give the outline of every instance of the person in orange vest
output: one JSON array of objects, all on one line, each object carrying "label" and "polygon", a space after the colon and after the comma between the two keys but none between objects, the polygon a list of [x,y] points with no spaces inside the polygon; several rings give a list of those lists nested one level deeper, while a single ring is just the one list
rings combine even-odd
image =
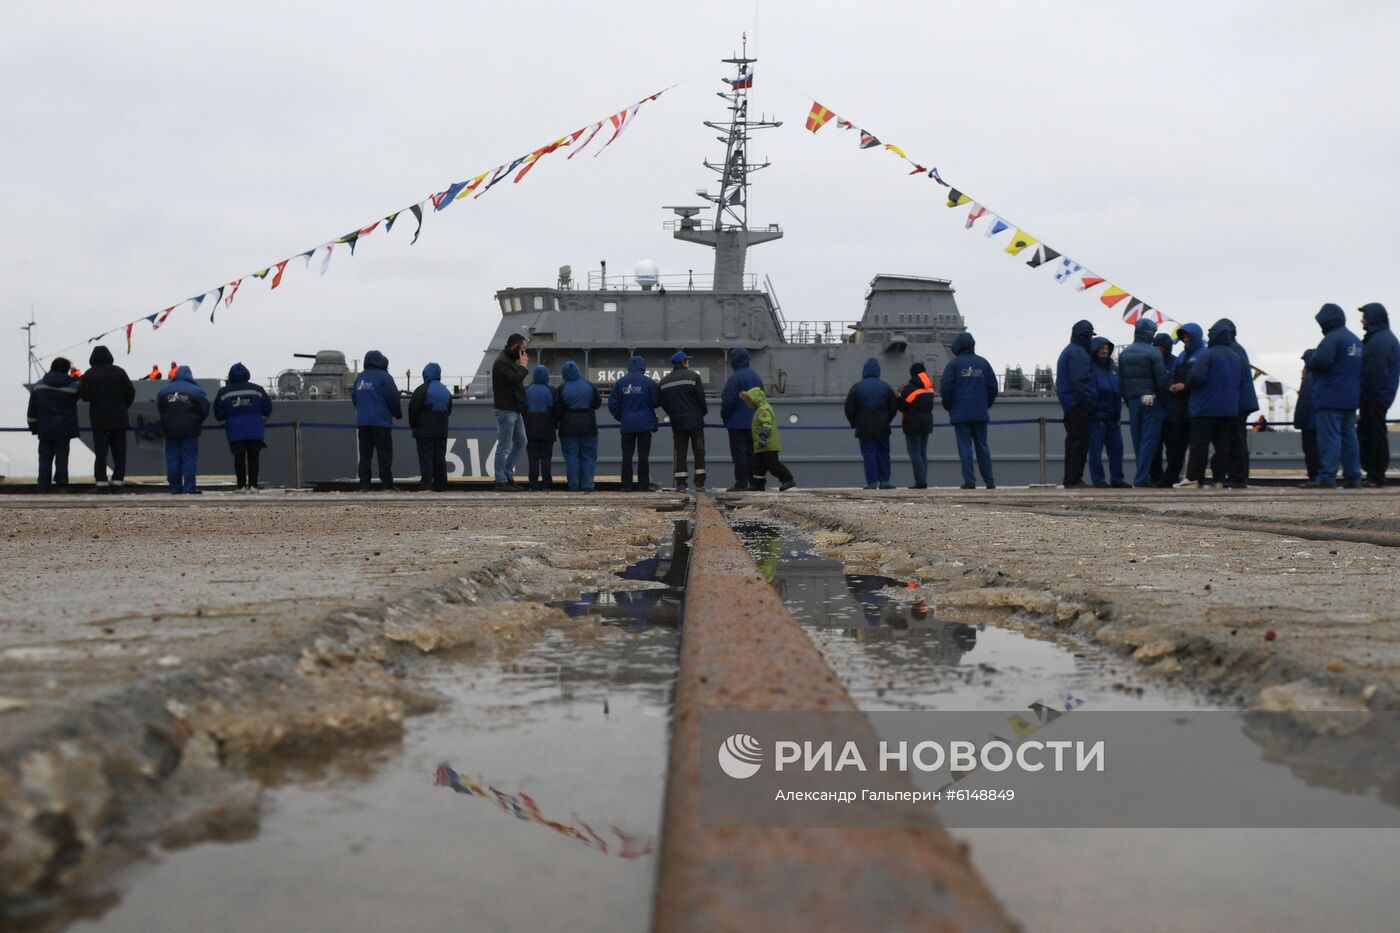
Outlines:
[{"label": "person in orange vest", "polygon": [[74,366],[69,370],[69,374],[72,378],[79,379],[82,377],[82,371],[78,367]]},{"label": "person in orange vest", "polygon": [[162,375],[157,364],[152,364],[151,370],[145,378],[151,381],[158,381],[162,379]]},{"label": "person in orange vest", "polygon": [[902,425],[909,457],[914,476],[914,489],[927,489],[927,448],[934,421],[933,411],[935,392],[924,362],[916,362],[910,366],[910,382],[901,389],[899,399],[899,410],[903,412]]},{"label": "person in orange vest", "polygon": [[168,379],[173,380],[177,378],[178,371],[179,367],[175,361],[172,361],[167,376]]}]

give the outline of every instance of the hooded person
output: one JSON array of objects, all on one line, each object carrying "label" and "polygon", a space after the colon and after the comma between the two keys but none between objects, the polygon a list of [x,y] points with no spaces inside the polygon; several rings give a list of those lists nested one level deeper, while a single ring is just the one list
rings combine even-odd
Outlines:
[{"label": "hooded person", "polygon": [[1358,488],[1363,484],[1356,424],[1356,412],[1361,400],[1364,345],[1346,326],[1344,312],[1338,305],[1329,303],[1324,305],[1314,317],[1324,335],[1308,364],[1313,377],[1313,406],[1317,423],[1319,464],[1318,483],[1323,488],[1335,488],[1337,470],[1341,467],[1346,488]]},{"label": "hooded person", "polygon": [[763,491],[766,487],[766,477],[770,473],[780,482],[779,491],[785,491],[796,486],[792,473],[780,460],[781,445],[776,415],[762,388],[755,386],[740,392],[741,402],[749,407],[753,414],[750,427],[753,451],[751,463],[752,472],[747,487],[755,491]]},{"label": "hooded person", "polygon": [[1250,415],[1259,409],[1253,369],[1248,354],[1238,340],[1236,325],[1229,318],[1218,321],[1228,332],[1228,339],[1225,343],[1240,360],[1242,366],[1239,404],[1240,408],[1233,426],[1234,435],[1231,447],[1232,460],[1225,461],[1218,455],[1212,458],[1211,471],[1215,478],[1225,480],[1229,487],[1243,488],[1247,486],[1249,471],[1249,451]]},{"label": "hooded person", "polygon": [[27,421],[30,432],[38,437],[39,474],[37,484],[39,492],[49,492],[56,486],[66,490],[69,481],[68,468],[71,440],[79,436],[77,408],[79,397],[79,381],[68,374],[73,365],[67,358],[57,357],[52,361],[50,369],[39,382],[31,387],[27,410]]},{"label": "hooded person", "polygon": [[1364,333],[1361,390],[1357,428],[1360,457],[1367,486],[1383,487],[1390,460],[1389,436],[1386,428],[1386,416],[1395,399],[1400,381],[1400,343],[1390,328],[1387,309],[1381,303],[1369,303],[1360,308]]},{"label": "hooded person", "polygon": [[263,388],[251,381],[249,370],[239,361],[230,368],[226,384],[216,393],[213,408],[214,417],[224,424],[227,440],[233,457],[237,490],[257,491],[258,487],[260,452],[265,446],[265,423],[272,410],[272,402]]},{"label": "hooded person", "polygon": [[732,371],[726,381],[721,394],[721,417],[728,433],[730,450],[735,473],[735,482],[729,491],[741,491],[748,488],[751,474],[750,463],[753,453],[751,428],[754,410],[740,398],[741,393],[751,388],[762,388],[763,379],[751,368],[749,350],[738,346],[729,351],[729,360]]},{"label": "hooded person", "polygon": [[1097,385],[1094,378],[1089,348],[1094,334],[1093,324],[1087,320],[1080,320],[1072,326],[1070,340],[1058,358],[1055,381],[1056,393],[1062,408],[1065,437],[1063,487],[1068,488],[1083,486],[1083,474],[1088,455],[1091,412],[1096,401]]},{"label": "hooded person", "polygon": [[440,492],[448,489],[448,475],[446,458],[449,433],[450,416],[453,405],[452,393],[441,381],[441,366],[435,362],[429,362],[422,371],[422,381],[411,396],[408,409],[408,420],[416,445],[420,471],[419,489]]},{"label": "hooded person", "polygon": [[524,420],[528,467],[528,489],[533,491],[552,490],[553,484],[551,464],[557,425],[557,398],[549,383],[550,376],[547,366],[537,364],[532,370],[532,382],[525,389],[526,405]]},{"label": "hooded person", "polygon": [[702,489],[706,482],[704,428],[704,418],[708,412],[703,383],[699,375],[689,368],[692,357],[680,349],[669,358],[674,368],[659,383],[661,406],[669,418],[673,434],[674,448],[674,483],[677,490],[687,489],[687,451],[693,452],[695,467],[695,489]]},{"label": "hooded person", "polygon": [[928,469],[927,448],[934,421],[933,409],[936,392],[924,362],[919,360],[909,367],[910,381],[903,386],[898,394],[898,407],[902,414],[901,424],[914,477],[913,489],[927,488],[927,473]]},{"label": "hooded person", "polygon": [[1162,407],[1161,435],[1156,454],[1150,465],[1149,478],[1154,486],[1161,487],[1164,474],[1164,462],[1169,446],[1169,436],[1175,399],[1169,388],[1174,381],[1176,355],[1171,351],[1176,339],[1172,334],[1159,329],[1152,341],[1153,346],[1162,357],[1167,385],[1167,392],[1156,404]]},{"label": "hooded person", "polygon": [[1293,426],[1300,431],[1307,479],[1302,485],[1306,487],[1316,487],[1319,468],[1317,437],[1317,425],[1313,397],[1313,376],[1310,369],[1310,363],[1315,351],[1309,348],[1302,355],[1303,367],[1293,414]]},{"label": "hooded person", "polygon": [[391,429],[393,421],[403,418],[399,389],[388,369],[388,358],[378,350],[370,350],[364,357],[364,370],[355,377],[350,400],[355,407],[359,454],[358,471],[360,492],[370,491],[373,460],[377,455],[381,484],[383,490],[392,490],[394,486],[392,471],[393,454]]},{"label": "hooded person", "polygon": [[[80,378],[79,398],[89,403],[89,421],[92,429],[93,449],[95,457],[94,478],[98,491],[109,489],[116,492],[124,486],[127,430],[129,426],[128,411],[135,398],[134,385],[124,369],[115,365],[113,356],[107,347],[98,344],[90,354],[88,371]],[[109,451],[113,467],[109,485],[107,465]]]},{"label": "hooded person", "polygon": [[945,366],[939,382],[943,405],[954,428],[963,481],[962,489],[975,489],[973,458],[975,449],[977,466],[988,490],[996,487],[987,435],[990,408],[996,401],[998,389],[994,373],[989,362],[975,353],[975,340],[970,333],[962,332],[954,338],[950,347],[953,357]]},{"label": "hooded person", "polygon": [[862,379],[850,387],[844,406],[845,416],[860,444],[867,490],[895,488],[891,481],[890,442],[890,425],[898,411],[898,398],[892,388],[880,379],[881,371],[879,361],[872,357],[865,362],[862,372]]},{"label": "hooded person", "polygon": [[204,390],[195,382],[188,364],[177,367],[175,377],[157,392],[157,407],[164,433],[168,483],[171,494],[198,494],[197,477],[199,443],[203,423],[210,413],[211,405]]},{"label": "hooded person", "polygon": [[1157,462],[1169,388],[1166,365],[1161,352],[1153,343],[1157,333],[1157,325],[1152,319],[1142,318],[1135,325],[1133,342],[1120,352],[1118,365],[1121,393],[1128,410],[1130,431],[1135,457],[1134,486],[1143,487],[1153,485],[1152,468]]},{"label": "hooded person", "polygon": [[496,451],[493,466],[496,491],[519,491],[514,483],[514,474],[521,452],[526,448],[527,438],[522,417],[526,411],[526,381],[529,377],[527,341],[523,335],[512,332],[492,366],[491,379],[493,406],[497,427]]},{"label": "hooded person", "polygon": [[[1095,386],[1094,401],[1090,415],[1088,465],[1092,484],[1098,488],[1126,488],[1130,485],[1124,480],[1123,465],[1123,448],[1121,426],[1120,380],[1117,368],[1112,357],[1114,346],[1106,337],[1094,337],[1091,343],[1091,369]],[[1108,453],[1109,469],[1106,480],[1102,462],[1104,450]]]},{"label": "hooded person", "polygon": [[595,412],[601,405],[601,396],[596,387],[582,376],[582,372],[573,360],[564,362],[561,372],[563,381],[556,391],[558,415],[558,431],[569,491],[593,492],[598,448],[598,430]]},{"label": "hooded person", "polygon": [[[1189,411],[1191,419],[1190,449],[1186,477],[1202,488],[1206,485],[1205,474],[1209,451],[1213,447],[1225,463],[1229,464],[1235,437],[1234,426],[1238,416],[1242,366],[1239,356],[1233,350],[1228,322],[1222,320],[1210,327],[1207,348],[1191,356],[1187,378],[1190,386]],[[1226,487],[1234,484],[1227,480]]]},{"label": "hooded person", "polygon": [[645,360],[641,355],[632,355],[629,361],[628,372],[614,384],[608,400],[609,411],[619,423],[622,456],[621,489],[625,492],[634,490],[633,460],[635,455],[637,464],[636,477],[637,483],[643,491],[653,488],[650,481],[649,460],[652,436],[659,426],[655,411],[660,404],[660,390],[658,384],[647,374]]},{"label": "hooded person", "polygon": [[1177,339],[1181,341],[1183,349],[1176,357],[1169,375],[1169,392],[1163,431],[1165,462],[1159,487],[1169,488],[1182,482],[1190,440],[1191,424],[1189,409],[1190,388],[1188,379],[1191,362],[1205,347],[1203,331],[1197,323],[1186,323],[1177,329]]}]

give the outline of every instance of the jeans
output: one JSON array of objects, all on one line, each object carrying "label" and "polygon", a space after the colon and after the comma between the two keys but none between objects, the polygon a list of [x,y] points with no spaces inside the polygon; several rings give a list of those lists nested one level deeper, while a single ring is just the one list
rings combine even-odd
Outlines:
[{"label": "jeans", "polygon": [[990,450],[987,439],[988,423],[983,421],[954,423],[954,427],[963,480],[965,485],[974,484],[973,459],[975,449],[976,461],[985,485],[989,488],[995,486]]},{"label": "jeans", "polygon": [[1144,405],[1140,399],[1130,399],[1128,403],[1130,429],[1135,455],[1135,468],[1134,485],[1145,486],[1152,480],[1153,467],[1158,459],[1166,407],[1160,401],[1150,406]]},{"label": "jeans", "polygon": [[168,484],[172,494],[191,493],[196,491],[197,466],[199,446],[199,436],[182,439],[165,438],[165,446]]},{"label": "jeans", "polygon": [[446,459],[447,437],[415,437],[420,473],[419,489],[438,491],[446,491],[448,487],[448,475]]},{"label": "jeans", "polygon": [[760,491],[766,487],[766,475],[770,473],[782,484],[789,484],[794,482],[793,476],[788,468],[780,462],[780,455],[778,451],[753,452],[750,462],[751,474],[748,480],[747,488]]},{"label": "jeans", "polygon": [[526,445],[523,417],[519,412],[495,409],[497,428],[497,440],[494,467],[495,482],[499,484],[508,484],[513,482],[517,463]]},{"label": "jeans", "polygon": [[1383,484],[1390,462],[1389,440],[1385,422],[1387,410],[1376,402],[1363,400],[1360,405],[1360,411],[1357,422],[1357,434],[1361,461],[1367,479]]},{"label": "jeans", "polygon": [[1082,404],[1064,414],[1065,443],[1064,448],[1064,471],[1063,486],[1081,485],[1089,448],[1090,417],[1088,408]]},{"label": "jeans", "polygon": [[1316,481],[1320,470],[1317,435],[1317,429],[1301,429],[1301,439],[1302,449],[1305,461],[1305,468],[1308,480]]},{"label": "jeans", "polygon": [[113,466],[111,481],[117,484],[123,483],[125,474],[127,433],[125,429],[93,429],[93,448],[95,456],[94,477],[98,484],[106,483],[108,479],[107,466],[107,454],[110,449]]},{"label": "jeans", "polygon": [[927,451],[929,439],[929,434],[905,434],[907,452],[912,469],[916,486],[926,486],[928,474],[928,460]]},{"label": "jeans", "polygon": [[749,486],[752,473],[751,462],[754,454],[752,432],[750,428],[738,429],[728,429],[729,446],[735,475],[735,487],[743,489]]},{"label": "jeans", "polygon": [[569,491],[593,491],[598,447],[598,435],[561,435],[559,439],[564,461],[568,487]]},{"label": "jeans", "polygon": [[229,441],[229,446],[233,457],[237,489],[258,487],[260,451],[265,445],[261,440]]},{"label": "jeans", "polygon": [[634,454],[636,459],[636,482],[645,491],[650,484],[649,459],[652,437],[652,431],[621,433],[622,462],[620,479],[623,491],[631,491],[634,487],[634,473],[633,468]]},{"label": "jeans", "polygon": [[1347,482],[1358,482],[1362,479],[1356,423],[1356,412],[1352,410],[1318,409],[1316,413],[1319,463],[1318,484],[1325,486],[1334,486],[1339,465]]},{"label": "jeans", "polygon": [[1123,464],[1123,446],[1121,428],[1119,422],[1094,419],[1090,423],[1088,464],[1091,480],[1097,486],[1105,481],[1102,459],[1102,455],[1106,446],[1109,460],[1109,482],[1115,485],[1124,483]]},{"label": "jeans", "polygon": [[697,489],[702,488],[706,481],[704,434],[703,428],[687,431],[673,429],[674,451],[674,481],[677,489],[685,489],[687,482],[687,450],[693,451],[695,464],[695,485]]},{"label": "jeans", "polygon": [[552,460],[554,441],[552,437],[548,439],[531,439],[527,441],[528,481],[530,490],[547,490],[553,488],[552,469]]},{"label": "jeans", "polygon": [[1211,446],[1215,447],[1217,457],[1228,463],[1234,439],[1234,418],[1229,416],[1223,417],[1197,417],[1191,419],[1190,450],[1186,473],[1186,479],[1200,483],[1205,481],[1205,473]]},{"label": "jeans", "polygon": [[69,456],[71,439],[67,438],[49,440],[41,438],[38,443],[39,468],[37,482],[38,490],[45,491],[52,485],[67,486],[69,481],[68,472]]},{"label": "jeans", "polygon": [[393,489],[392,463],[393,457],[391,429],[387,427],[361,426],[357,428],[359,456],[358,468],[359,484],[361,490],[369,490],[371,483],[373,457],[377,455],[382,488]]},{"label": "jeans", "polygon": [[889,483],[891,474],[890,445],[889,435],[881,437],[867,438],[859,438],[867,487]]}]

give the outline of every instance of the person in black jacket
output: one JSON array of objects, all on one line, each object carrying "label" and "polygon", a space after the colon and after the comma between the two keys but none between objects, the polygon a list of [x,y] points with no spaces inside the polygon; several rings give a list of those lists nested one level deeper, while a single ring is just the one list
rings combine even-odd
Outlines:
[{"label": "person in black jacket", "polygon": [[670,419],[674,443],[674,476],[676,489],[684,490],[688,487],[687,450],[693,451],[695,463],[695,490],[703,490],[706,480],[704,431],[704,417],[708,412],[703,383],[699,375],[688,368],[692,357],[682,351],[678,351],[670,358],[674,368],[660,383],[661,406]]},{"label": "person in black jacket", "polygon": [[[82,377],[79,388],[79,398],[89,403],[89,414],[95,458],[94,475],[97,491],[120,491],[124,485],[126,462],[126,434],[129,426],[128,411],[134,400],[134,386],[123,368],[116,366],[110,349],[98,344],[90,354],[89,369]],[[109,485],[107,459],[110,450],[113,466]]]},{"label": "person in black jacket", "polygon": [[494,463],[495,490],[500,491],[518,491],[520,487],[514,486],[514,474],[520,455],[525,450],[526,438],[523,419],[526,409],[525,381],[529,375],[527,341],[518,333],[509,335],[504,349],[493,364],[491,376],[493,403],[497,425],[497,442]]},{"label": "person in black jacket", "polygon": [[59,357],[54,359],[49,370],[39,383],[32,386],[28,405],[27,418],[30,432],[38,437],[39,474],[37,484],[39,493],[50,492],[55,485],[64,491],[68,485],[68,464],[71,439],[78,437],[77,403],[79,396],[79,382],[68,374],[72,364],[67,358]]},{"label": "person in black jacket", "polygon": [[861,380],[852,386],[845,401],[844,413],[859,442],[862,455],[867,490],[896,488],[891,482],[890,443],[890,425],[898,411],[898,399],[892,387],[880,379],[881,372],[879,361],[872,357],[864,363]]},{"label": "person in black jacket", "polygon": [[910,380],[899,392],[898,408],[902,413],[902,429],[906,439],[906,445],[914,477],[913,489],[927,489],[927,473],[928,469],[927,448],[934,421],[933,409],[935,397],[935,391],[923,361],[910,365]]},{"label": "person in black jacket", "polygon": [[527,440],[528,462],[528,488],[533,491],[548,491],[553,489],[552,470],[552,455],[558,419],[558,401],[549,383],[549,370],[543,365],[536,365],[533,370],[533,381],[526,389],[527,408],[524,417]]},{"label": "person in black jacket", "polygon": [[409,402],[408,419],[416,444],[420,468],[420,490],[447,491],[448,485],[446,457],[450,415],[453,403],[452,394],[441,382],[441,369],[438,363],[430,362],[422,371],[423,381],[414,391]]}]

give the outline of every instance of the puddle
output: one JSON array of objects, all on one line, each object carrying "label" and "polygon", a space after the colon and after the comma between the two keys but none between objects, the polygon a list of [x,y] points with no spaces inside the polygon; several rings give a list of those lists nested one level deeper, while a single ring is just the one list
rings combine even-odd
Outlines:
[{"label": "puddle", "polygon": [[596,618],[596,623],[549,631],[509,655],[471,663],[428,657],[415,683],[449,697],[443,710],[406,720],[402,745],[346,749],[313,761],[284,760],[259,774],[265,785],[261,823],[249,839],[159,853],[124,877],[119,900],[103,913],[70,926],[82,930],[218,929],[228,931],[386,929],[644,930],[649,927],[678,645],[679,590],[666,584],[684,578],[684,550],[678,562],[668,551],[627,570],[617,588],[568,601],[565,611]]},{"label": "puddle", "polygon": [[[1390,879],[1400,856],[1400,830],[958,829],[983,877],[1014,918],[1032,930],[1317,930],[1343,925],[1349,929],[1394,929],[1397,900]],[[812,554],[810,539],[791,527],[740,520],[732,525],[862,710],[1018,710],[1039,702],[1055,708],[1172,710],[1214,708],[1181,687],[1139,679],[1130,666],[1087,650],[1064,634],[1005,624],[972,624],[936,619],[929,602],[903,580],[845,573],[842,563]]]}]

